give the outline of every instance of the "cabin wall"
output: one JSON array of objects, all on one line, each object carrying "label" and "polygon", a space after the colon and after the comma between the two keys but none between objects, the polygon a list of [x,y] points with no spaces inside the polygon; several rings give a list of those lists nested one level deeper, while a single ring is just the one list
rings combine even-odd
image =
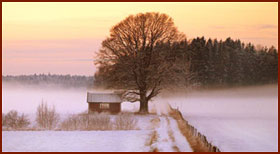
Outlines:
[{"label": "cabin wall", "polygon": [[100,105],[102,102],[100,103],[88,103],[88,113],[90,113],[99,112],[97,113],[103,112],[118,113],[121,111],[121,103],[106,103],[104,104],[109,104],[109,109],[102,109],[101,110]]},{"label": "cabin wall", "polygon": [[119,113],[121,110],[121,103],[111,103],[110,106],[110,112],[113,113]]}]

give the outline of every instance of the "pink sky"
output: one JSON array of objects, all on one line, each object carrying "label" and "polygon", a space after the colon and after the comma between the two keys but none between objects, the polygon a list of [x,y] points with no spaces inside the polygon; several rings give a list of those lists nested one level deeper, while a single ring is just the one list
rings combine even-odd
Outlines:
[{"label": "pink sky", "polygon": [[224,39],[228,37],[235,39],[239,38],[246,43],[251,42],[256,45],[260,44],[264,46],[268,46],[275,45],[278,49],[278,3],[268,3],[49,3],[28,3],[3,3],[2,18],[3,26],[2,45],[2,75],[10,75],[42,73],[93,75],[96,69],[93,64],[94,58],[94,52],[98,51],[101,43],[109,34],[110,28],[129,15],[141,12],[159,12],[168,14],[173,18],[176,26],[190,38],[205,36],[206,38],[210,38]]}]

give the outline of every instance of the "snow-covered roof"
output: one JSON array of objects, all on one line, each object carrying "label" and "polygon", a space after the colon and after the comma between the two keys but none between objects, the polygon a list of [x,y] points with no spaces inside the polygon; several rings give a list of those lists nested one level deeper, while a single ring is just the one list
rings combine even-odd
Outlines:
[{"label": "snow-covered roof", "polygon": [[103,102],[110,103],[118,103],[122,102],[120,95],[113,93],[89,93],[88,91],[87,96],[87,102],[90,103],[96,103],[94,102],[99,103]]}]

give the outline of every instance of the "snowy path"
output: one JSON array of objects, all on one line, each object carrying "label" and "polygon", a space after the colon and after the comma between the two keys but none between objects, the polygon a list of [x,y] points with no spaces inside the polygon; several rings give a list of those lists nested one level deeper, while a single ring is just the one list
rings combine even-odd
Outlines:
[{"label": "snowy path", "polygon": [[167,152],[192,152],[192,149],[191,149],[189,144],[178,128],[176,121],[174,119],[167,116],[160,116],[156,123],[155,128],[154,135],[151,136],[156,136],[151,145],[151,148],[155,150],[152,151]]}]

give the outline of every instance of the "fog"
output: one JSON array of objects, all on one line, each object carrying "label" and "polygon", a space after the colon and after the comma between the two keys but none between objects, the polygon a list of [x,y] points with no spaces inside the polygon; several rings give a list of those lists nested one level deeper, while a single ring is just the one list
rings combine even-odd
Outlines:
[{"label": "fog", "polygon": [[172,105],[172,106],[181,110],[186,114],[190,115],[209,116],[221,116],[221,115],[229,117],[232,116],[236,117],[237,116],[243,117],[244,116],[248,117],[249,116],[264,118],[267,117],[278,117],[278,85],[265,85],[263,86],[254,86],[238,88],[234,88],[220,89],[192,91],[177,92],[166,92],[162,93],[159,97],[155,99],[155,102],[161,101],[166,102]]},{"label": "fog", "polygon": [[[278,117],[278,85],[266,85],[264,86],[256,86],[237,88],[218,89],[210,90],[192,90],[184,91],[174,90],[163,92],[158,96],[153,99],[149,105],[150,112],[158,112],[166,110],[167,104],[168,104],[183,111],[186,115],[209,116],[218,116],[222,115],[227,117],[234,116],[251,116],[263,118],[268,117]],[[56,109],[59,113],[78,113],[87,110],[86,96],[88,91],[99,92],[112,92],[109,90],[91,89],[81,88],[65,88],[53,85],[30,86],[2,82],[2,112],[5,113],[13,109],[25,113],[35,113],[37,107],[42,101],[46,102],[50,105],[55,105]],[[127,102],[122,104],[122,109],[126,110],[137,111],[140,103],[129,103]]]},{"label": "fog", "polygon": [[[67,88],[51,84],[47,85],[46,84],[42,85],[25,85],[17,83],[12,83],[2,82],[2,113],[6,113],[12,110],[17,110],[18,112],[25,113],[31,115],[35,114],[37,107],[42,101],[46,102],[50,106],[56,106],[56,111],[62,114],[66,114],[79,113],[87,111],[88,107],[87,100],[86,101],[87,96],[87,92],[112,92],[112,90],[97,89],[77,88]],[[138,109],[139,103],[133,103],[125,102],[122,106],[122,110],[129,111],[137,111]]]},{"label": "fog", "polygon": [[65,89],[65,88],[54,86],[25,86],[8,83],[3,82],[2,87],[2,113],[6,113],[12,109],[29,114],[36,113],[36,109],[39,104],[43,101],[48,103],[48,105],[54,105],[59,113],[75,113],[85,111],[87,108],[86,97],[87,89],[83,88],[76,89],[72,88]]},{"label": "fog", "polygon": [[210,90],[197,91],[171,92],[162,93],[159,97],[154,100],[154,103],[158,105],[163,104],[169,104],[173,107],[179,109],[182,113],[184,117],[189,123],[197,128],[201,133],[205,135],[210,142],[217,146],[223,151],[278,151],[278,85],[266,85],[264,86],[256,86],[237,88],[233,88]]}]

